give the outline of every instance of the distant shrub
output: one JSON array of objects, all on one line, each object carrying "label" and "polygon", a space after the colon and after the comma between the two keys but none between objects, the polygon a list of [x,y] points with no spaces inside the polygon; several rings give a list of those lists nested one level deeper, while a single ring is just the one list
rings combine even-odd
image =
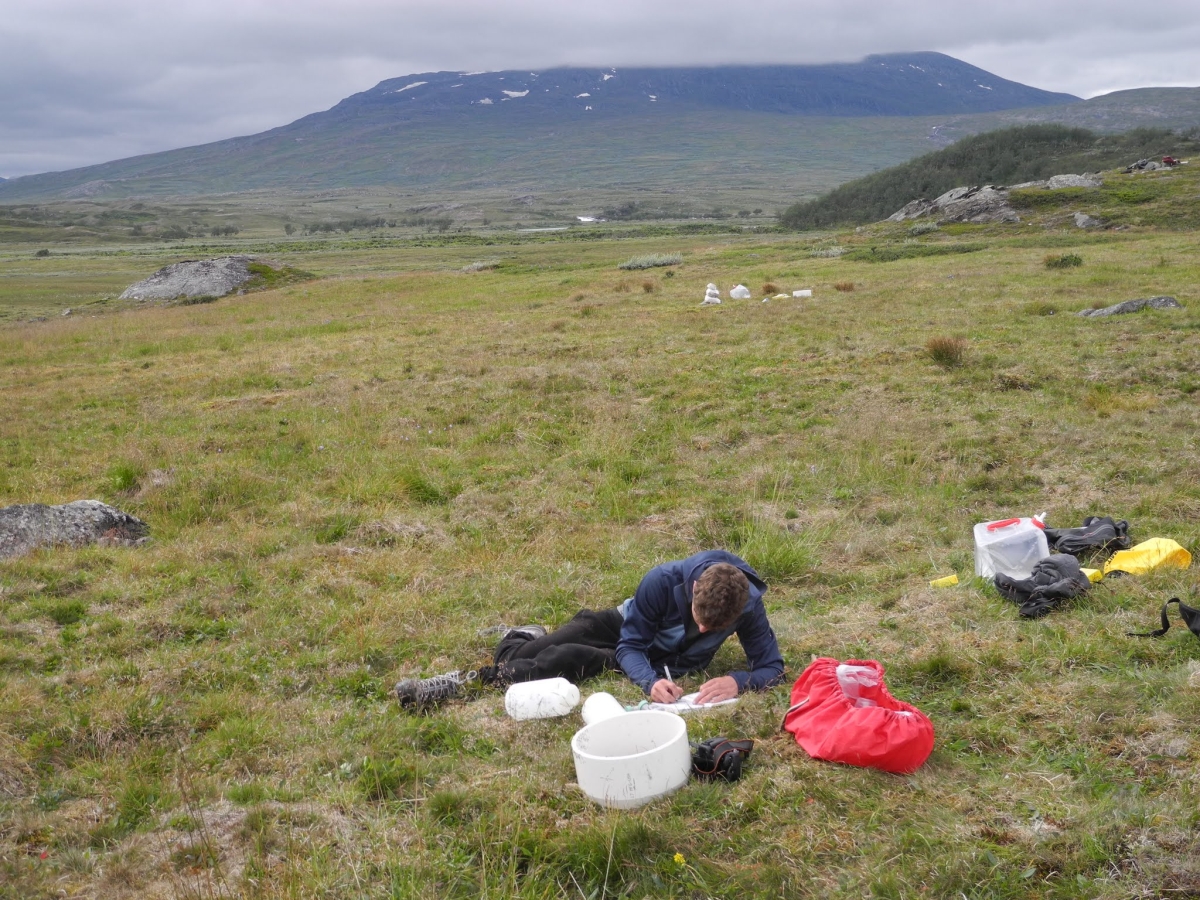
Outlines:
[{"label": "distant shrub", "polygon": [[762,287],[762,294],[775,294],[779,292],[778,286],[772,282],[767,282]]},{"label": "distant shrub", "polygon": [[923,244],[914,243],[908,244],[865,247],[856,249],[847,254],[848,259],[871,262],[888,262],[906,259],[976,252],[985,249],[986,245],[965,243],[961,244]]},{"label": "distant shrub", "polygon": [[940,225],[936,222],[926,222],[915,224],[908,229],[908,233],[913,236],[917,236],[930,233],[935,232],[940,230]]},{"label": "distant shrub", "polygon": [[171,226],[163,230],[160,234],[161,239],[166,240],[174,240],[185,239],[189,237],[189,232],[184,227],[177,226]]},{"label": "distant shrub", "polygon": [[652,254],[633,257],[617,266],[622,270],[635,270],[676,265],[682,264],[683,259],[681,254]]},{"label": "distant shrub", "polygon": [[1023,308],[1023,312],[1028,315],[1041,316],[1051,316],[1057,314],[1057,306],[1047,301],[1032,301],[1025,304]]},{"label": "distant shrub", "polygon": [[1045,267],[1049,269],[1064,269],[1082,266],[1083,261],[1082,258],[1076,254],[1066,254],[1059,256],[1048,255],[1044,260]]},{"label": "distant shrub", "polygon": [[642,282],[643,292],[649,294],[655,292],[658,288],[657,284],[649,279]]},{"label": "distant shrub", "polygon": [[843,255],[847,252],[846,248],[837,246],[822,248],[817,248],[810,251],[810,257],[815,258],[837,258]]},{"label": "distant shrub", "polygon": [[834,289],[840,292],[853,292],[855,289],[855,283],[852,281],[842,281],[833,283]]},{"label": "distant shrub", "polygon": [[210,233],[211,237],[230,236],[237,235],[240,231],[239,227],[235,225],[227,225],[223,226],[215,226],[211,228]]},{"label": "distant shrub", "polygon": [[463,267],[462,272],[469,273],[497,269],[500,264],[499,260],[483,260],[473,262]]},{"label": "distant shrub", "polygon": [[50,252],[48,249],[44,248],[38,250],[34,255],[39,258],[44,258],[49,256]]},{"label": "distant shrub", "polygon": [[926,353],[933,362],[944,368],[953,368],[961,366],[964,360],[967,344],[966,340],[956,337],[938,336],[929,339],[926,344]]}]

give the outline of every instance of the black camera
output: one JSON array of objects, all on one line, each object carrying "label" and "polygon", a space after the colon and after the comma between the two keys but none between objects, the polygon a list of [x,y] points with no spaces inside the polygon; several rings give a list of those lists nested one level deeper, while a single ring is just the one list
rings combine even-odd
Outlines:
[{"label": "black camera", "polygon": [[750,740],[733,740],[723,737],[715,737],[693,745],[692,772],[696,777],[706,780],[720,779],[729,782],[737,781],[741,776],[744,761],[749,757],[754,742]]}]

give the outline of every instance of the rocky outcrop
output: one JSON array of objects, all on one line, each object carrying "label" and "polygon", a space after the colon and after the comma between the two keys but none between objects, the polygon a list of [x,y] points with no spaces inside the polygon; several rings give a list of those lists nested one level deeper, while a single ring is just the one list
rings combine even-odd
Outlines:
[{"label": "rocky outcrop", "polygon": [[1082,188],[1098,187],[1102,185],[1102,181],[1098,175],[1086,173],[1082,175],[1070,174],[1056,175],[1047,180],[1046,187],[1052,189],[1084,187]]},{"label": "rocky outcrop", "polygon": [[40,547],[60,545],[79,546],[97,543],[131,546],[145,542],[149,529],[144,522],[104,503],[94,500],[81,500],[61,505],[51,506],[40,504],[18,505],[0,509],[0,559],[22,555]]},{"label": "rocky outcrop", "polygon": [[1100,226],[1103,223],[1098,219],[1093,217],[1082,212],[1076,212],[1073,217],[1076,227],[1083,228],[1092,228]]},{"label": "rocky outcrop", "polygon": [[900,222],[926,216],[936,216],[939,222],[967,222],[980,224],[998,222],[1019,222],[1020,218],[1008,203],[1008,192],[1002,187],[986,185],[954,188],[932,201],[920,200],[911,202],[888,218],[892,222]]},{"label": "rocky outcrop", "polygon": [[892,222],[900,222],[926,216],[936,216],[939,222],[947,223],[964,222],[974,223],[1019,222],[1020,217],[1008,202],[1009,191],[1023,189],[1057,189],[1071,187],[1099,187],[1102,182],[1097,174],[1065,174],[1054,176],[1046,180],[1026,182],[1010,186],[996,186],[990,185],[957,187],[931,201],[923,199],[913,201],[886,219]]},{"label": "rocky outcrop", "polygon": [[180,298],[221,297],[238,289],[253,276],[248,267],[255,259],[250,256],[230,256],[213,259],[181,262],[166,266],[147,278],[132,285],[121,294],[119,298],[143,301],[162,301]]},{"label": "rocky outcrop", "polygon": [[1175,309],[1182,308],[1175,298],[1170,296],[1157,296],[1147,299],[1138,299],[1126,301],[1107,307],[1099,309],[1088,309],[1080,311],[1078,315],[1082,317],[1104,317],[1137,312],[1145,308],[1160,309]]}]

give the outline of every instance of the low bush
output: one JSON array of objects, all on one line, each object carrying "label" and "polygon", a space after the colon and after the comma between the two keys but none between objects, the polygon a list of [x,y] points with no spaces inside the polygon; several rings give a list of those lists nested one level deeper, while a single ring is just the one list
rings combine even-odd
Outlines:
[{"label": "low bush", "polygon": [[463,273],[469,273],[498,269],[500,264],[498,260],[481,260],[470,263],[462,268]]},{"label": "low bush", "polygon": [[1057,314],[1057,306],[1047,301],[1032,301],[1025,304],[1023,308],[1023,312],[1028,315],[1041,316],[1051,316]]},{"label": "low bush", "polygon": [[651,254],[631,257],[617,267],[622,270],[634,270],[677,265],[681,264],[683,259],[681,254]]},{"label": "low bush", "polygon": [[852,281],[840,281],[833,284],[834,290],[841,292],[853,292],[855,289],[855,283]]},{"label": "low bush", "polygon": [[887,262],[915,258],[976,252],[985,249],[986,245],[970,243],[954,244],[913,244],[887,245],[858,248],[846,254],[846,258],[857,261],[876,262]]},{"label": "low bush", "polygon": [[1076,254],[1065,254],[1060,256],[1048,255],[1044,260],[1045,267],[1049,269],[1064,269],[1082,266],[1083,261],[1082,258]]}]

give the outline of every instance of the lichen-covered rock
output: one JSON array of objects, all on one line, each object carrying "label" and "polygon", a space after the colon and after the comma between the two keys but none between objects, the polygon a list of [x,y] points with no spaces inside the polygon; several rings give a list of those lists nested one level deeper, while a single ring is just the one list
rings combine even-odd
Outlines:
[{"label": "lichen-covered rock", "polygon": [[40,504],[18,505],[0,509],[0,559],[22,555],[40,547],[60,545],[81,546],[98,543],[132,546],[145,542],[149,529],[144,522],[113,507],[95,500],[81,500],[61,505],[51,506]]},{"label": "lichen-covered rock", "polygon": [[1060,174],[1047,179],[1046,187],[1050,189],[1057,189],[1075,187],[1101,187],[1102,181],[1099,176],[1091,174]]},{"label": "lichen-covered rock", "polygon": [[925,216],[936,216],[939,222],[952,223],[957,222],[984,223],[1007,222],[1020,222],[1019,216],[1009,204],[1007,190],[990,185],[956,187],[932,201],[922,200],[913,201],[889,217],[887,221],[898,222]]},{"label": "lichen-covered rock", "polygon": [[1083,228],[1092,228],[1100,226],[1103,223],[1099,220],[1082,212],[1076,212],[1073,217],[1076,227]]},{"label": "lichen-covered rock", "polygon": [[222,297],[241,287],[253,276],[248,267],[255,259],[250,256],[230,256],[205,260],[185,261],[166,266],[149,277],[130,286],[120,295],[120,299],[145,300],[171,300],[181,297]]},{"label": "lichen-covered rock", "polygon": [[1100,309],[1088,309],[1080,311],[1078,315],[1082,317],[1104,317],[1137,312],[1145,308],[1162,309],[1173,309],[1182,308],[1176,299],[1170,296],[1156,296],[1156,297],[1131,300]]}]

